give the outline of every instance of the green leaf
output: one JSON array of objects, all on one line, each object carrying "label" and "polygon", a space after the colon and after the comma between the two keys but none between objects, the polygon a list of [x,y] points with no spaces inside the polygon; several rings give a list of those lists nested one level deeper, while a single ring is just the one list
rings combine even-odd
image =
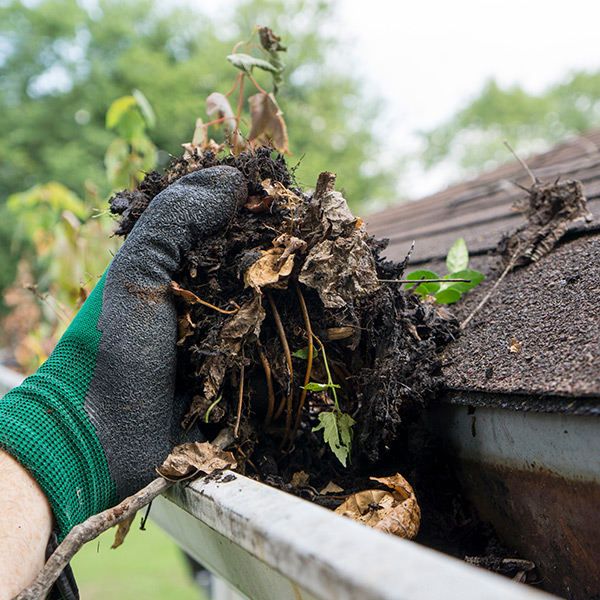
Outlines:
[{"label": "green leaf", "polygon": [[461,292],[455,289],[448,288],[442,290],[435,294],[435,299],[437,303],[444,304],[449,304],[454,303],[459,300],[461,296]]},{"label": "green leaf", "polygon": [[444,279],[466,279],[470,280],[470,283],[457,282],[444,284],[444,289],[455,289],[462,293],[463,293],[477,286],[485,277],[484,273],[474,270],[466,269],[451,273],[445,276]]},{"label": "green leaf", "polygon": [[469,259],[469,255],[466,243],[464,238],[459,238],[449,250],[446,260],[446,265],[450,273],[463,270],[467,268]]},{"label": "green leaf", "polygon": [[318,415],[319,421],[319,425],[313,428],[313,432],[323,430],[324,441],[328,444],[330,448],[341,463],[346,466],[351,449],[351,445],[353,437],[353,426],[355,422],[350,415],[337,411],[334,412],[322,412]]},{"label": "green leaf", "polygon": [[[308,346],[303,348],[302,348],[291,354],[292,357],[299,358],[304,360],[308,360],[309,351]],[[318,351],[313,345],[313,358],[316,358],[318,355]]]},{"label": "green leaf", "polygon": [[315,382],[310,382],[305,386],[300,386],[308,391],[318,391],[316,392],[324,391],[331,388],[337,388],[341,387],[337,384],[329,383],[324,384]]},{"label": "green leaf", "polygon": [[[406,279],[417,281],[421,279],[441,279],[436,273],[426,270],[417,270],[407,275]],[[440,283],[423,283],[416,288],[415,293],[425,296],[427,294],[434,295],[440,288]],[[415,284],[410,283],[405,285],[407,290]]]},{"label": "green leaf", "polygon": [[278,73],[278,69],[263,59],[253,57],[247,54],[235,54],[227,56],[227,59],[237,68],[250,75],[253,68],[255,67],[273,73]]},{"label": "green leaf", "polygon": [[136,107],[137,103],[136,99],[132,96],[124,96],[113,101],[108,110],[106,116],[106,128],[111,129],[116,128],[119,122],[126,112]]},{"label": "green leaf", "polygon": [[155,126],[156,122],[156,117],[153,109],[150,103],[142,92],[136,89],[134,89],[132,93],[135,99],[143,117],[148,127],[151,128]]}]

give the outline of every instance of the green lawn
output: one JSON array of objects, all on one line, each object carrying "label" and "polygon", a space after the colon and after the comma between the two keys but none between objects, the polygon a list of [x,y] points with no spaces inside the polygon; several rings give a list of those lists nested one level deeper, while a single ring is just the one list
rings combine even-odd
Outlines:
[{"label": "green lawn", "polygon": [[115,550],[110,550],[114,537],[114,530],[107,531],[96,540],[88,543],[73,559],[72,565],[80,590],[82,600],[130,600],[134,599],[155,600],[169,598],[180,600],[205,600],[205,596],[193,583],[185,560],[175,543],[152,522],[148,521],[145,531],[139,531],[139,515],[123,545]]}]

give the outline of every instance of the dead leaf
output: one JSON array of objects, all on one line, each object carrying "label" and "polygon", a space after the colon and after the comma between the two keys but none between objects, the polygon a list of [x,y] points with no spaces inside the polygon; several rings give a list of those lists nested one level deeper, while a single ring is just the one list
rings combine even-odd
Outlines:
[{"label": "dead leaf", "polygon": [[396,476],[370,479],[382,483],[393,490],[392,492],[381,490],[366,490],[352,495],[334,511],[379,530],[407,539],[412,539],[417,535],[420,524],[421,513],[412,486],[399,474],[394,475]]},{"label": "dead leaf", "polygon": [[251,123],[251,129],[248,138],[251,140],[256,140],[266,146],[270,145],[282,154],[290,154],[288,137],[286,125],[283,119],[283,114],[277,103],[273,94],[258,93],[248,98],[248,102],[250,107]]},{"label": "dead leaf", "polygon": [[186,338],[193,334],[195,329],[195,325],[192,321],[189,312],[185,312],[185,313],[178,316],[178,340],[176,343],[179,347],[183,344]]},{"label": "dead leaf", "polygon": [[133,513],[130,517],[118,524],[116,529],[115,536],[111,549],[115,549],[122,545],[126,537],[130,530],[131,525],[136,517],[137,513]]},{"label": "dead leaf", "polygon": [[319,494],[323,495],[328,494],[338,494],[343,492],[343,489],[332,481],[331,481],[321,490],[320,490]]},{"label": "dead leaf", "polygon": [[251,287],[260,293],[262,288],[286,289],[287,285],[287,277],[291,274],[294,264],[294,254],[289,254],[282,263],[281,261],[286,249],[279,247],[261,251],[262,256],[249,267],[244,275],[244,279],[246,287]]},{"label": "dead leaf", "polygon": [[265,212],[269,210],[273,201],[273,197],[269,196],[263,197],[259,195],[250,196],[248,200],[244,206],[244,208],[253,213]]},{"label": "dead leaf", "polygon": [[188,479],[200,473],[209,474],[217,470],[234,468],[238,465],[232,453],[223,451],[218,447],[208,442],[188,442],[175,447],[157,471],[159,475],[170,481],[178,481]]},{"label": "dead leaf", "polygon": [[509,347],[509,351],[512,353],[517,353],[521,350],[522,346],[522,342],[518,342],[516,338],[511,338],[510,346]]},{"label": "dead leaf", "polygon": [[308,485],[309,481],[309,475],[304,471],[298,471],[293,474],[290,484],[294,488],[304,487]]},{"label": "dead leaf", "polygon": [[236,153],[242,151],[245,147],[241,132],[236,127],[236,120],[232,109],[226,96],[222,93],[214,92],[208,96],[206,103],[208,115],[221,122],[231,145]]},{"label": "dead leaf", "polygon": [[174,295],[180,298],[186,302],[193,304],[201,302],[197,295],[190,291],[182,288],[175,281],[171,281],[171,289]]}]

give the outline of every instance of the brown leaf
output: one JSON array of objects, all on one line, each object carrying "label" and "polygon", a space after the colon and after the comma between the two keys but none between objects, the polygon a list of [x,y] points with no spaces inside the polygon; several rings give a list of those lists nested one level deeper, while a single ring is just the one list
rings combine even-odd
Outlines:
[{"label": "brown leaf", "polygon": [[332,481],[330,481],[324,488],[319,491],[320,495],[331,494],[338,494],[344,491],[343,490],[343,489]]},{"label": "brown leaf", "polygon": [[412,487],[399,473],[392,477],[376,478],[370,478],[389,487],[394,491],[376,490],[366,490],[352,495],[334,512],[348,517],[384,532],[408,539],[412,539],[417,535],[420,524],[421,513]]},{"label": "brown leaf", "polygon": [[250,106],[251,122],[251,130],[248,136],[249,140],[256,140],[265,145],[271,145],[279,152],[285,154],[290,154],[286,125],[283,119],[283,114],[277,103],[273,94],[259,93],[249,97],[248,101]]},{"label": "brown leaf", "polygon": [[271,205],[273,201],[273,198],[269,196],[263,197],[258,195],[250,196],[248,200],[244,206],[249,212],[256,213],[265,212],[269,210]]},{"label": "brown leaf", "polygon": [[265,251],[261,251],[262,256],[249,267],[244,275],[244,279],[246,287],[251,287],[260,292],[262,288],[286,289],[287,285],[287,279],[293,270],[295,254],[291,254],[281,263],[285,250],[284,248],[277,247]]},{"label": "brown leaf", "polygon": [[207,109],[207,114],[216,120],[223,119],[222,123],[230,144],[236,153],[242,151],[245,147],[241,133],[236,127],[236,119],[232,109],[226,96],[218,92],[214,92],[208,96],[206,101]]},{"label": "brown leaf", "polygon": [[115,536],[111,549],[115,549],[122,545],[126,537],[130,530],[131,525],[136,517],[137,513],[133,513],[130,517],[118,524],[116,529]]},{"label": "brown leaf", "polygon": [[515,338],[511,338],[510,346],[509,347],[509,351],[512,353],[518,353],[522,348],[522,343],[520,342]]},{"label": "brown leaf", "polygon": [[187,312],[178,316],[178,340],[176,344],[179,346],[183,345],[185,339],[191,335],[192,335],[195,329],[195,325],[192,321],[189,312]]},{"label": "brown leaf", "polygon": [[157,471],[161,476],[170,481],[178,481],[191,478],[200,473],[209,474],[217,470],[235,468],[237,464],[232,453],[224,451],[208,442],[188,442],[175,447],[171,453]]},{"label": "brown leaf", "polygon": [[292,474],[291,485],[293,488],[297,488],[307,486],[309,482],[309,475],[304,471],[299,471]]}]

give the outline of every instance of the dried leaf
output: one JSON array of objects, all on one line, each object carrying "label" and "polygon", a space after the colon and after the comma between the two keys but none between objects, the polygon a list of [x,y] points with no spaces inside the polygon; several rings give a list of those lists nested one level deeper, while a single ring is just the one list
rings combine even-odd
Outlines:
[{"label": "dried leaf", "polygon": [[218,447],[208,442],[188,442],[175,447],[171,453],[157,471],[161,476],[170,481],[178,481],[191,478],[200,473],[209,474],[217,470],[235,468],[237,464],[232,453],[223,451]]},{"label": "dried leaf", "polygon": [[320,174],[310,207],[311,217],[307,218],[305,224],[312,229],[313,245],[306,258],[299,276],[300,282],[318,291],[321,300],[327,308],[342,308],[374,292],[379,286],[374,260],[368,245],[368,236],[364,224],[358,225],[359,221],[352,215],[343,196],[334,190],[334,176],[327,172]]},{"label": "dried leaf", "polygon": [[133,513],[130,517],[118,524],[116,529],[115,536],[111,549],[115,549],[122,545],[126,537],[130,530],[131,525],[136,517],[137,513]]},{"label": "dried leaf", "polygon": [[399,474],[394,475],[396,476],[370,479],[380,482],[392,489],[394,491],[376,490],[366,490],[352,495],[334,512],[353,519],[387,533],[408,539],[412,539],[417,535],[420,524],[421,513],[412,486]]},{"label": "dried leaf", "polygon": [[522,343],[516,340],[518,339],[514,338],[511,338],[510,346],[509,347],[509,351],[512,353],[517,353],[521,350],[522,346]]},{"label": "dried leaf", "polygon": [[244,206],[249,212],[256,213],[265,212],[269,210],[274,199],[270,196],[263,197],[259,195],[253,195],[248,198],[248,200]]},{"label": "dried leaf", "polygon": [[228,134],[233,132],[235,127],[235,117],[230,104],[226,96],[222,93],[214,92],[207,97],[206,104],[206,111],[209,116],[216,120],[219,119],[225,119],[223,122],[223,127]]},{"label": "dried leaf", "polygon": [[294,488],[304,487],[308,485],[309,481],[309,475],[304,471],[298,471],[293,474],[290,484]]},{"label": "dried leaf", "polygon": [[189,312],[187,312],[178,316],[178,340],[176,344],[180,346],[184,343],[185,339],[194,333],[195,325],[192,321]]},{"label": "dried leaf", "polygon": [[251,122],[251,128],[248,139],[259,141],[262,145],[271,146],[281,153],[286,154],[290,154],[286,124],[283,118],[283,113],[277,103],[273,94],[258,93],[248,98],[250,108]]},{"label": "dried leaf", "polygon": [[344,491],[343,490],[343,489],[332,481],[331,481],[319,492],[321,495],[330,494],[338,494]]},{"label": "dried leaf", "polygon": [[283,289],[287,288],[287,279],[293,270],[295,254],[291,254],[281,263],[285,250],[286,249],[279,247],[265,251],[261,251],[262,256],[249,267],[244,275],[244,279],[246,287],[251,287],[260,293],[262,288],[268,288]]},{"label": "dried leaf", "polygon": [[223,119],[222,123],[229,142],[236,153],[241,151],[246,147],[240,131],[236,127],[236,120],[232,109],[226,96],[220,93],[215,92],[210,94],[206,101],[207,107],[207,114],[217,120]]}]

